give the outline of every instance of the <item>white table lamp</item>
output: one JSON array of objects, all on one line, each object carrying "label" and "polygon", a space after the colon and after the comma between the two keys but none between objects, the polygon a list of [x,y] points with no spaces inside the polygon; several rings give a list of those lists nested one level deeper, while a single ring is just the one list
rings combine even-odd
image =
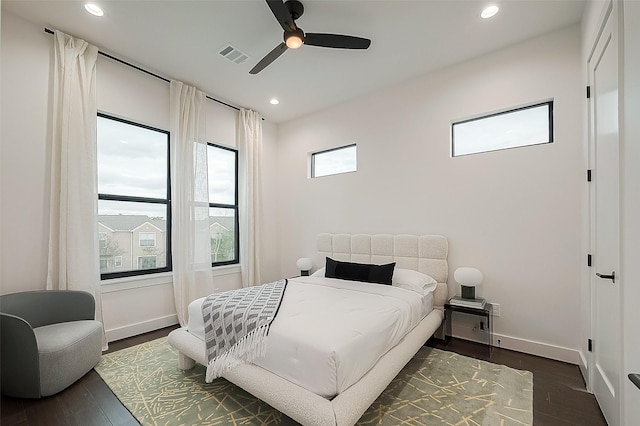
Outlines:
[{"label": "white table lamp", "polygon": [[475,287],[482,283],[483,277],[481,271],[475,268],[467,267],[460,267],[455,270],[454,274],[454,278],[457,283],[461,285],[461,297],[464,299],[475,299]]},{"label": "white table lamp", "polygon": [[301,273],[302,276],[309,276],[309,271],[312,269],[313,265],[312,260],[308,258],[301,258],[299,259],[298,259],[296,264]]}]

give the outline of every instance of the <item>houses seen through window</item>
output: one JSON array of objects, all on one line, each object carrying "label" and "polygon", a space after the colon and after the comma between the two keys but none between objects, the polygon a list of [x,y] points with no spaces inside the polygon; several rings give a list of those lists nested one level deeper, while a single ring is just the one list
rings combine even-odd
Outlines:
[{"label": "houses seen through window", "polygon": [[153,255],[148,255],[146,256],[138,256],[138,269],[152,269],[157,267],[157,256]]},{"label": "houses seen through window", "polygon": [[209,203],[209,230],[211,249],[211,260],[212,266],[239,263],[238,225],[238,153],[235,149],[209,143],[207,147]]},{"label": "houses seen through window", "polygon": [[97,124],[98,194],[98,223],[101,279],[105,279],[167,271],[171,270],[170,188],[169,179],[169,132],[102,114],[98,114]]},{"label": "houses seen through window", "polygon": [[140,247],[155,247],[156,245],[156,233],[140,232],[139,235],[139,241]]}]

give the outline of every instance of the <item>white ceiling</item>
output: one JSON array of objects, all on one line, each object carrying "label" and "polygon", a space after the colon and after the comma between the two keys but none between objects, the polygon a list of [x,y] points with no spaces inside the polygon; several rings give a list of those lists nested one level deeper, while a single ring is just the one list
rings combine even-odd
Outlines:
[{"label": "white ceiling", "polygon": [[[303,0],[305,14],[295,23],[306,32],[335,33],[371,38],[372,44],[368,50],[331,49],[308,46],[286,52],[258,75],[250,75],[249,70],[265,55],[282,41],[282,30],[264,0],[162,1],[94,0],[105,10],[105,17],[98,18],[86,13],[81,1],[48,1],[2,0],[2,13],[11,12],[44,27],[60,30],[88,41],[106,52],[169,78],[177,79],[195,85],[213,97],[237,106],[255,109],[274,122],[282,122],[489,52],[579,22],[584,6],[585,0],[505,0],[493,2],[501,7],[499,14],[487,21],[479,17],[482,8],[492,2],[481,0],[408,1],[334,0]],[[248,54],[250,58],[239,66],[217,53],[229,43]],[[277,97],[281,103],[275,107],[268,103],[271,97]]]}]

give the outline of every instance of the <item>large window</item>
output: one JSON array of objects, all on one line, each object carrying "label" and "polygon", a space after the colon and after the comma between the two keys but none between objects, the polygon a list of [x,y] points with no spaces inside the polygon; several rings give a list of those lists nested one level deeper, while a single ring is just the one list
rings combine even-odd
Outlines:
[{"label": "large window", "polygon": [[211,143],[208,146],[208,176],[209,198],[209,229],[211,249],[211,260],[213,266],[239,263],[238,204],[238,155],[236,150]]},{"label": "large window", "polygon": [[311,177],[318,177],[344,173],[353,172],[357,171],[357,155],[356,144],[346,146],[318,152],[311,154]]},{"label": "large window", "polygon": [[553,143],[553,101],[546,102],[509,110],[467,120],[452,123],[452,156],[458,156],[540,144]]},{"label": "large window", "polygon": [[98,113],[97,127],[98,191],[98,227],[100,246],[100,258],[101,278],[105,279],[169,271],[171,270],[171,221],[169,161],[169,132]]}]

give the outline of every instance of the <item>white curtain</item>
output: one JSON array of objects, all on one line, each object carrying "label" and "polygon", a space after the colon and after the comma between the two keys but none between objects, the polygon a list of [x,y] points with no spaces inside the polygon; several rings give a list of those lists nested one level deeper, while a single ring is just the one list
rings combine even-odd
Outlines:
[{"label": "white curtain", "polygon": [[[81,290],[93,294],[96,302],[96,319],[102,322],[102,313],[97,222],[97,157],[96,134],[97,111],[96,100],[96,63],[98,48],[56,30],[54,34],[53,103],[52,108],[50,206],[50,221],[47,290]],[[107,346],[103,328],[103,348]]]},{"label": "white curtain", "polygon": [[242,283],[243,287],[261,284],[260,270],[261,266],[261,222],[262,214],[261,195],[262,191],[261,184],[262,129],[262,115],[252,110],[240,109],[237,133],[237,144],[239,155],[239,185],[240,261],[242,272]]},{"label": "white curtain", "polygon": [[182,326],[186,325],[188,317],[187,307],[192,300],[212,292],[211,253],[209,226],[208,177],[206,131],[203,106],[205,98],[204,93],[179,81],[172,81],[170,89],[171,172],[172,190],[172,246],[173,278],[175,305],[179,321]]}]

